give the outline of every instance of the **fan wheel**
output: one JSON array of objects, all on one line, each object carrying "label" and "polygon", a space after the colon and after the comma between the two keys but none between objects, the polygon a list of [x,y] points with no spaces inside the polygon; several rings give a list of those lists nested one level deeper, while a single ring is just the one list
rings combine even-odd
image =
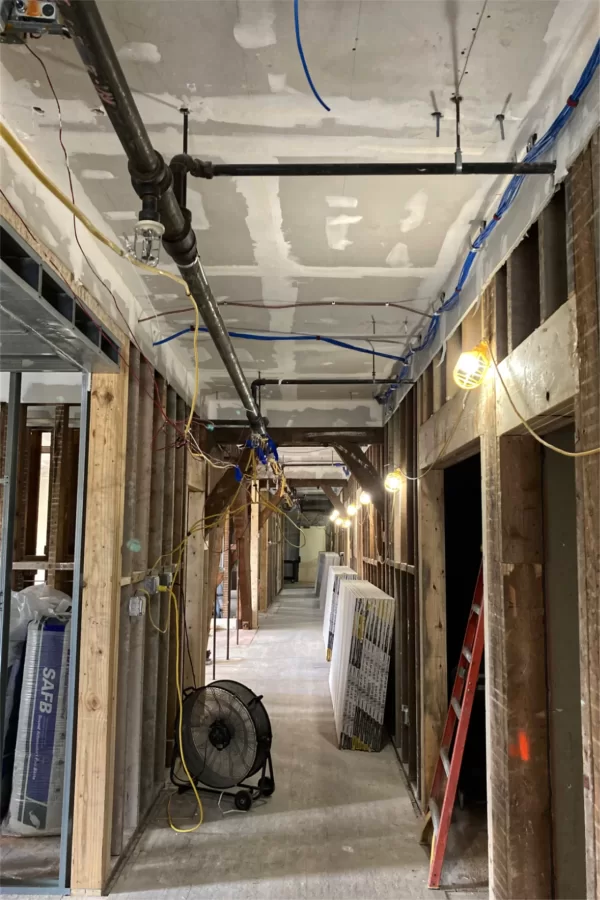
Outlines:
[{"label": "fan wheel", "polygon": [[234,803],[236,808],[241,811],[250,811],[252,804],[252,796],[250,792],[245,790],[241,790],[243,791],[239,791],[235,794]]},{"label": "fan wheel", "polygon": [[260,778],[258,784],[258,788],[261,794],[262,795],[267,797],[273,795],[275,788],[274,780],[268,776],[264,776]]}]

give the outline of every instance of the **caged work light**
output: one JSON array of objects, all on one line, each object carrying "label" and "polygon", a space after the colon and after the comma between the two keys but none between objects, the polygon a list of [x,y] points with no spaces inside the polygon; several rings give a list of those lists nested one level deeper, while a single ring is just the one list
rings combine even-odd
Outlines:
[{"label": "caged work light", "polygon": [[348,529],[350,528],[352,523],[350,518],[346,518],[341,521],[341,525],[345,528]]},{"label": "caged work light", "polygon": [[331,513],[329,519],[330,517],[330,521],[335,523],[340,518],[340,514],[338,510],[334,509]]},{"label": "caged work light", "polygon": [[402,473],[400,469],[395,469],[387,474],[384,481],[384,486],[387,491],[391,493],[395,493],[399,491],[401,487],[403,479]]},{"label": "caged work light", "polygon": [[485,342],[480,342],[473,350],[461,353],[453,372],[453,378],[456,384],[461,388],[465,390],[471,390],[481,385],[488,370],[491,362],[489,349]]},{"label": "caged work light", "polygon": [[368,492],[363,490],[359,497],[359,501],[361,505],[367,505],[371,504],[372,500],[371,494]]},{"label": "caged work light", "polygon": [[352,517],[356,515],[357,513],[357,507],[353,504],[349,504],[346,508],[347,515],[348,517]]}]

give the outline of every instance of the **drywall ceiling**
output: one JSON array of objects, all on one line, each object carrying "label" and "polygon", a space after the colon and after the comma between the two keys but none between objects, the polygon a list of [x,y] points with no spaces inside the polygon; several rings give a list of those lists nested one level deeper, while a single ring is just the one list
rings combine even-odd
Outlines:
[{"label": "drywall ceiling", "polygon": [[[224,162],[452,160],[454,148],[453,93],[458,80],[462,97],[462,137],[465,160],[507,160],[522,154],[529,134],[543,130],[572,87],[596,40],[597,3],[584,0],[472,0],[300,2],[302,36],[313,79],[332,110],[327,113],[309,91],[295,46],[292,0],[172,0],[168,3],[130,1],[99,6],[155,146],[167,159],[181,150],[182,104],[190,108],[190,151],[201,158]],[[492,177],[321,178],[190,180],[188,199],[206,272],[230,329],[343,335],[364,348],[372,346],[357,336],[370,336],[376,349],[396,356],[426,326],[419,314],[431,311],[452,270],[506,182]],[[61,104],[62,128],[78,204],[113,237],[131,233],[139,206],[129,181],[125,157],[70,40],[46,36],[31,45],[47,67]],[[56,107],[41,64],[24,47],[2,46],[2,115],[40,164],[64,189],[68,189]],[[100,247],[79,228],[81,242],[146,345],[193,322],[183,291],[159,276],[144,277]],[[8,199],[35,231],[95,291],[114,315],[114,303],[83,260],[74,239],[72,219],[2,146],[2,185]],[[373,358],[320,343],[233,341],[247,377],[370,376]],[[265,411],[276,424],[332,424],[332,402],[338,424],[381,423],[381,412],[371,387],[314,387],[271,387],[263,393]],[[208,336],[199,340],[203,401],[210,416],[239,414],[239,404]],[[167,365],[185,380],[193,367],[191,335],[167,345]],[[375,359],[377,377],[388,375],[394,361]],[[442,111],[440,137],[436,139],[434,109]],[[501,137],[497,115],[504,114],[505,141]]]}]

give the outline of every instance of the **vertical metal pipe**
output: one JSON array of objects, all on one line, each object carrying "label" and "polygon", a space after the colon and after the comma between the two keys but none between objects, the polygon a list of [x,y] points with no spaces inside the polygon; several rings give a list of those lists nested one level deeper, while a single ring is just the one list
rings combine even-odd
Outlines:
[{"label": "vertical metal pipe", "polygon": [[0,662],[0,746],[3,759],[4,745],[6,701],[8,682],[8,657],[11,604],[14,527],[17,488],[18,448],[21,395],[21,372],[10,373],[7,439],[3,485],[2,543],[0,550],[0,589],[1,617]]},{"label": "vertical metal pipe", "polygon": [[76,746],[78,675],[81,595],[82,590],[85,528],[85,506],[86,500],[90,389],[90,375],[85,373],[82,377],[76,506],[74,559],[70,648],[67,690],[67,714],[61,833],[59,878],[59,888],[66,888],[70,887],[70,863],[71,857],[73,796]]}]

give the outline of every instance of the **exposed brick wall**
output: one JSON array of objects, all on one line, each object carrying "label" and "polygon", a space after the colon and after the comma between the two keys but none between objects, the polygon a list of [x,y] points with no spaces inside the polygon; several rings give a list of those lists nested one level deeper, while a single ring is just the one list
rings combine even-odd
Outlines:
[{"label": "exposed brick wall", "polygon": [[[584,783],[584,803],[586,838],[586,872],[588,897],[597,897],[600,886],[600,500],[600,454],[576,460],[577,519],[580,634],[581,650],[580,654]],[[600,330],[598,300],[599,278],[600,212],[598,179],[600,162],[599,149],[600,138],[597,130],[590,144],[573,165],[568,181],[570,203],[569,252],[572,261],[573,285],[576,297],[577,349],[579,369],[579,392],[575,403],[576,449],[580,451],[600,446]]]}]

